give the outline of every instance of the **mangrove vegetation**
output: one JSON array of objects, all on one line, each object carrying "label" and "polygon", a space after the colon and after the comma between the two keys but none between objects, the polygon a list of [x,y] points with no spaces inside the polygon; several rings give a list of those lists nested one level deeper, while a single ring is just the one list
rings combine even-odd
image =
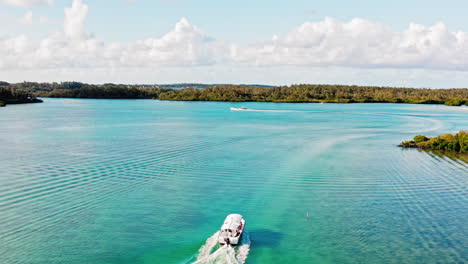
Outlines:
[{"label": "mangrove vegetation", "polygon": [[220,85],[203,89],[185,89],[169,91],[161,94],[159,99],[164,100],[203,101],[262,102],[314,103],[401,103],[424,104],[444,104],[454,106],[459,106],[464,104],[468,104],[468,89],[422,89],[379,87],[352,86],[336,85],[297,85],[277,87],[240,86],[234,85]]},{"label": "mangrove vegetation", "polygon": [[443,104],[453,106],[468,105],[468,89],[425,89],[337,85],[312,85],[306,84],[287,86],[237,85],[180,84],[152,85],[137,85],[115,84],[110,83],[100,85],[75,82],[47,83],[24,82],[12,84],[3,83],[3,87],[11,91],[23,92],[36,97],[88,98],[117,99],[153,99],[183,101],[214,101],[237,102],[274,102],[297,103],[399,103],[426,104]]},{"label": "mangrove vegetation", "polygon": [[4,82],[0,82],[0,107],[4,107],[8,104],[12,104],[33,103],[42,102],[42,100],[38,99],[29,91],[21,89],[16,89],[8,87]]},{"label": "mangrove vegetation", "polygon": [[24,90],[32,93],[34,96],[41,97],[72,98],[82,98],[105,99],[147,99],[158,98],[160,93],[166,91],[171,90],[163,88],[151,86],[139,85],[105,84],[101,85],[88,84],[77,82],[47,83],[41,83],[26,82],[10,85],[19,90]]},{"label": "mangrove vegetation", "polygon": [[445,134],[440,136],[434,137],[427,137],[423,135],[418,135],[413,138],[413,140],[403,142],[398,146],[405,148],[417,148],[422,149],[437,150],[454,152],[468,154],[468,131],[461,131],[454,135],[450,134]]}]

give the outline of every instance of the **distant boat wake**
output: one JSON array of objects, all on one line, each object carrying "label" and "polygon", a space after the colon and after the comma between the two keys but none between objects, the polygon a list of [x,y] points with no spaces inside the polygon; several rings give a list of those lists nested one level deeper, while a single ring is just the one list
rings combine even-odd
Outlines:
[{"label": "distant boat wake", "polygon": [[297,110],[261,110],[251,109],[247,109],[245,110],[241,110],[243,111],[260,112],[271,112],[276,113],[274,112],[281,113],[285,113],[292,112],[290,113],[297,112],[295,113],[305,112],[322,113],[326,111],[315,111],[309,110],[311,111]]},{"label": "distant boat wake", "polygon": [[250,248],[250,238],[248,232],[244,231],[241,243],[237,246],[234,247],[230,246],[223,246],[219,247],[218,242],[218,236],[219,232],[214,233],[212,236],[207,239],[205,244],[199,249],[199,253],[194,264],[222,264],[242,264],[246,261]]},{"label": "distant boat wake", "polygon": [[[443,123],[441,121],[431,118],[432,114],[422,114],[406,116],[403,116],[399,114],[391,113],[381,113],[375,112],[371,113],[367,112],[349,112],[339,111],[303,110],[263,110],[259,109],[237,108],[232,108],[231,106],[231,111],[239,111],[258,112],[262,112],[285,113],[291,112],[302,113],[328,113],[341,114],[362,115],[385,116],[396,116],[402,118],[417,120],[424,121],[432,125],[428,128],[420,128],[406,132],[411,133],[416,133],[431,132],[439,130],[443,127]],[[422,116],[429,116],[427,117],[420,117]]]},{"label": "distant boat wake", "polygon": [[233,111],[241,111],[258,112],[280,112],[278,113],[285,112],[325,112],[323,111],[315,111],[309,110],[311,111],[297,110],[265,110],[255,109],[241,108],[237,108],[231,107],[230,110]]}]

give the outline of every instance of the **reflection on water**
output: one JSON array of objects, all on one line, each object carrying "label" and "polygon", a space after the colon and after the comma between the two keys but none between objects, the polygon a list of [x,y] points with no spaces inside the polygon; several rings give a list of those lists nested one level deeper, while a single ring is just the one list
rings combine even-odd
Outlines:
[{"label": "reflection on water", "polygon": [[446,159],[448,158],[455,162],[459,163],[462,166],[468,167],[468,155],[466,154],[451,152],[447,151],[429,150],[418,150],[420,151],[427,152],[430,156],[439,158],[440,159]]}]

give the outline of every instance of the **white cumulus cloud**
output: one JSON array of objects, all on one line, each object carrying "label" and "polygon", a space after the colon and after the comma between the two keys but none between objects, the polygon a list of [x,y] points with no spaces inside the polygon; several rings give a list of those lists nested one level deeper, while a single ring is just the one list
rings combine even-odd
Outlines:
[{"label": "white cumulus cloud", "polygon": [[[318,66],[333,66],[353,68],[403,68],[453,70],[468,70],[468,32],[452,31],[442,22],[431,26],[412,24],[403,31],[395,31],[382,24],[363,19],[356,18],[348,22],[342,22],[329,17],[321,21],[304,23],[282,36],[275,35],[271,39],[249,45],[240,45],[214,39],[184,18],[177,22],[172,30],[159,37],[152,37],[127,43],[114,43],[106,42],[87,32],[85,26],[89,8],[82,0],[73,0],[71,7],[65,9],[63,30],[49,35],[36,43],[25,35],[9,37],[0,37],[0,70],[25,69],[66,69],[83,68],[88,69],[107,68],[111,69],[132,67],[150,69],[171,66],[232,65],[237,67],[264,66],[282,66],[297,65],[305,67]],[[31,11],[23,17],[26,22],[34,21]]]},{"label": "white cumulus cloud", "polygon": [[53,4],[54,0],[0,0],[0,3],[9,5],[13,6],[22,7],[27,7],[46,6],[50,6]]},{"label": "white cumulus cloud", "polygon": [[269,66],[275,65],[343,66],[356,67],[425,68],[459,70],[468,70],[468,33],[459,31],[455,32],[449,30],[444,23],[438,23],[432,26],[412,24],[402,32],[394,32],[382,24],[376,23],[363,19],[357,18],[345,23],[331,18],[327,18],[319,22],[307,22],[294,29],[282,37],[274,36],[272,40],[254,44],[246,47],[233,46],[231,52],[233,60],[238,62]]},{"label": "white cumulus cloud", "polygon": [[150,65],[173,65],[177,66],[184,65],[200,65],[213,64],[222,61],[225,57],[227,47],[223,42],[219,42],[205,35],[205,33],[195,26],[190,23],[186,18],[183,18],[175,25],[174,29],[159,38],[150,38],[136,42],[125,47],[121,56],[120,62],[125,65],[135,66]]},{"label": "white cumulus cloud", "polygon": [[[85,68],[114,67],[144,67],[204,65],[218,63],[225,59],[228,53],[227,45],[205,35],[203,31],[189,22],[186,18],[182,18],[173,29],[161,37],[156,37],[140,40],[130,43],[107,43],[85,32],[85,24],[88,11],[88,6],[81,0],[74,0],[71,7],[65,9],[64,31],[52,34],[40,41],[38,45],[32,45],[30,39],[26,36],[0,39],[0,69],[13,69],[17,68],[30,69],[72,68],[81,67]],[[24,48],[13,51],[15,46]]]},{"label": "white cumulus cloud", "polygon": [[68,37],[75,38],[85,38],[85,21],[88,14],[88,5],[84,4],[82,0],[74,0],[70,8],[65,8],[64,32]]}]

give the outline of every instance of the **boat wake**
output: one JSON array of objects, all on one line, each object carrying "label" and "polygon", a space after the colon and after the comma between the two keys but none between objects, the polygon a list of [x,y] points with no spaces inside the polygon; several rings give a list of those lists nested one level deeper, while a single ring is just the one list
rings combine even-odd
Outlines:
[{"label": "boat wake", "polygon": [[194,264],[219,264],[223,263],[230,264],[242,264],[246,261],[250,248],[250,238],[248,232],[244,231],[240,244],[234,247],[225,245],[223,246],[219,246],[218,241],[218,236],[219,232],[214,233],[211,237],[207,239],[205,244],[199,249],[199,253]]},{"label": "boat wake", "polygon": [[265,112],[280,113],[284,113],[307,112],[319,113],[323,113],[326,111],[322,111],[304,110],[268,110],[256,109],[238,108],[231,108],[231,111],[237,111],[256,112]]}]

